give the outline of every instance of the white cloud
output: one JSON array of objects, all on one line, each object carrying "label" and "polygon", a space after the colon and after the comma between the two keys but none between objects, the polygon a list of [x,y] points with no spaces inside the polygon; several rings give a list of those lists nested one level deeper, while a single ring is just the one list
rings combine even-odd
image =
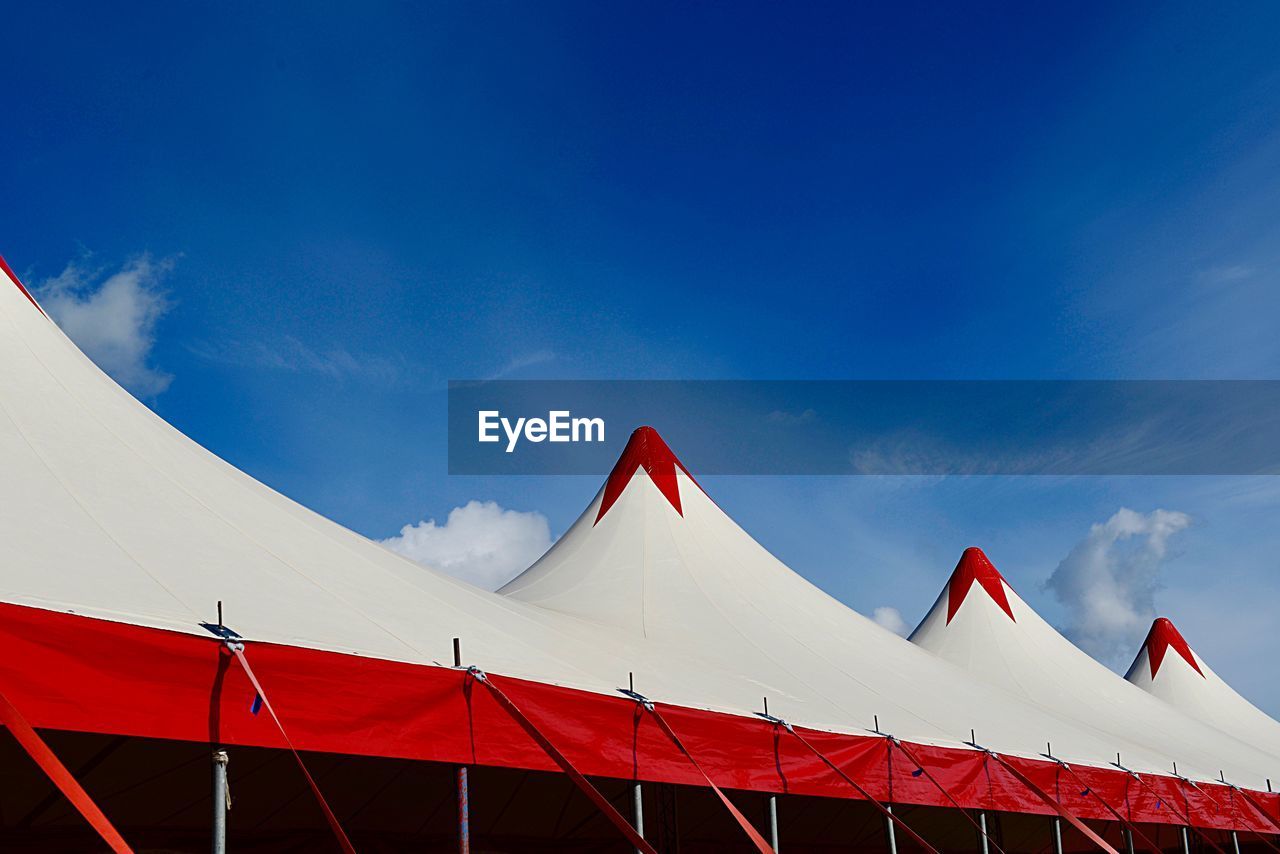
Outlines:
[{"label": "white cloud", "polygon": [[905,637],[908,632],[908,626],[898,609],[887,606],[882,606],[874,609],[872,617],[873,621],[893,633]]},{"label": "white cloud", "polygon": [[318,350],[292,336],[283,336],[271,342],[232,340],[217,344],[201,343],[190,345],[190,351],[202,359],[236,367],[263,368],[291,373],[317,374],[336,381],[353,380],[372,381],[390,385],[399,382],[404,372],[402,363],[375,355],[353,353],[341,347]]},{"label": "white cloud", "polygon": [[381,541],[383,545],[415,561],[445,572],[487,590],[495,590],[538,559],[551,545],[549,522],[541,513],[509,510],[492,501],[482,502],[472,500],[464,506],[452,509],[444,525],[437,524],[433,518],[405,526],[398,536]]},{"label": "white cloud", "polygon": [[102,280],[102,270],[90,270],[75,262],[69,263],[59,276],[45,280],[36,290],[40,304],[82,351],[115,380],[140,397],[154,397],[167,389],[173,378],[149,364],[157,322],[170,306],[160,286],[163,279],[173,268],[173,259],[156,260],[144,253],[129,261],[117,272]]},{"label": "white cloud", "polygon": [[782,410],[776,410],[772,411],[766,416],[766,420],[771,423],[787,425],[799,425],[811,423],[817,418],[816,411],[810,408],[798,413]]},{"label": "white cloud", "polygon": [[1203,271],[1197,276],[1201,282],[1213,285],[1229,284],[1250,278],[1256,273],[1253,267],[1239,264],[1214,267]]},{"label": "white cloud", "polygon": [[532,352],[521,354],[514,357],[496,371],[486,378],[490,381],[499,380],[527,368],[554,361],[557,357],[553,351],[547,350],[540,350]]},{"label": "white cloud", "polygon": [[1191,517],[1184,513],[1159,509],[1145,515],[1123,507],[1104,523],[1093,524],[1089,532],[1060,563],[1045,584],[1068,611],[1070,622],[1063,632],[1084,650],[1106,664],[1124,664],[1130,659],[1156,615],[1154,596],[1160,586],[1159,572],[1167,557],[1170,538],[1191,525]]}]

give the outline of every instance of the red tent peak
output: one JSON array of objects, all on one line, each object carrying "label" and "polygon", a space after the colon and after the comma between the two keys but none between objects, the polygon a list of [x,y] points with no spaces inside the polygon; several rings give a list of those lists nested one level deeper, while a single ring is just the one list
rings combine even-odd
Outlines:
[{"label": "red tent peak", "polygon": [[676,473],[677,468],[697,484],[693,477],[671,450],[655,429],[649,426],[641,426],[633,432],[619,459],[608,476],[596,523],[605,515],[621,495],[637,471],[642,468],[678,513],[683,515]]},{"label": "red tent peak", "polygon": [[22,293],[41,313],[43,315],[44,313],[34,298],[21,282],[17,276],[2,256],[0,256],[0,268],[12,281]]},{"label": "red tent peak", "polygon": [[965,550],[952,574],[948,583],[948,603],[947,624],[951,622],[975,582],[979,584],[1010,618],[1014,619],[1006,593],[1004,579],[980,548],[970,547]]},{"label": "red tent peak", "polygon": [[1151,676],[1154,679],[1164,659],[1166,653],[1171,646],[1203,679],[1204,675],[1187,642],[1169,619],[1161,617],[1154,621],[1144,644],[1147,651]]}]

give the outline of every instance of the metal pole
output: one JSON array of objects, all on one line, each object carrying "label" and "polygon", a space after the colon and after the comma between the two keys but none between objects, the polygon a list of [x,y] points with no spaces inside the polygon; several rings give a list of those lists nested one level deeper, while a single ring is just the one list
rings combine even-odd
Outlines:
[{"label": "metal pole", "polygon": [[1133,834],[1131,829],[1125,827],[1124,831],[1128,854],[1136,854]]},{"label": "metal pole", "polygon": [[467,766],[457,766],[456,771],[458,838],[460,854],[469,854],[470,850],[469,817],[469,791],[468,770]]},{"label": "metal pole", "polygon": [[[458,846],[459,854],[470,854],[469,799],[469,779],[467,765],[456,766],[456,789],[458,832]],[[454,667],[461,667],[461,655],[460,638],[454,637],[453,644]]]},{"label": "metal pole", "polygon": [[[633,822],[636,832],[643,838],[645,833],[644,826],[643,798],[642,787],[638,781],[633,784]],[[640,849],[636,848],[637,854],[640,854]]]},{"label": "metal pole", "polygon": [[1188,829],[1184,825],[1181,829],[1182,846],[1184,854],[1191,854],[1191,849],[1189,839]]},{"label": "metal pole", "polygon": [[1061,828],[1061,818],[1053,818],[1053,828],[1054,850],[1055,854],[1063,854],[1063,846]]},{"label": "metal pole", "polygon": [[987,820],[987,816],[984,810],[979,813],[979,823],[981,832],[980,837],[980,849],[983,854],[990,854],[989,847],[989,842]]},{"label": "metal pole", "polygon": [[1239,845],[1237,832],[1233,830],[1231,833],[1231,838],[1233,850],[1234,854],[1240,854],[1240,849]]},{"label": "metal pole", "polygon": [[[894,822],[887,814],[885,818],[888,847],[889,854],[897,854],[896,836]],[[886,804],[886,809],[888,813],[892,814],[892,804]]]},{"label": "metal pole", "polygon": [[226,822],[229,805],[227,774],[228,755],[225,750],[217,749],[212,753],[213,815],[212,842],[211,849],[214,854],[226,854]]},{"label": "metal pole", "polygon": [[777,800],[776,796],[770,795],[768,802],[771,839],[772,847],[776,853],[780,851],[779,842],[779,832],[777,810]]}]

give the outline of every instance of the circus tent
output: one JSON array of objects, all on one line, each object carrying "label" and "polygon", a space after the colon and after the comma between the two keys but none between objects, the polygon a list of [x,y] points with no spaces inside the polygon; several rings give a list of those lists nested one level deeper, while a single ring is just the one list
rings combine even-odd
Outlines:
[{"label": "circus tent", "polygon": [[1268,751],[1280,754],[1280,723],[1252,704],[1210,668],[1190,646],[1170,620],[1162,617],[1155,620],[1125,679],[1185,714]]},{"label": "circus tent", "polygon": [[[225,793],[192,767],[212,749],[239,795],[228,832],[241,848],[267,850],[316,826],[345,850],[432,846],[470,827],[441,806],[462,787],[485,801],[492,850],[656,848],[618,805],[628,791],[679,791],[689,814],[707,814],[708,851],[741,844],[770,849],[780,800],[818,810],[853,803],[892,815],[874,844],[930,844],[903,823],[907,807],[942,835],[942,814],[1023,817],[1042,846],[1045,816],[1069,823],[1083,845],[1099,845],[1113,817],[1091,793],[1124,803],[1132,821],[1178,823],[1162,804],[1178,797],[1199,827],[1274,833],[1280,804],[1263,790],[1272,753],[1216,734],[1192,745],[1180,740],[1191,729],[1139,733],[1130,720],[1002,686],[887,632],[813,587],[767,552],[715,505],[653,429],[637,430],[586,512],[544,558],[495,595],[417,565],[315,514],[240,472],[176,431],[103,374],[62,334],[5,264],[0,297],[0,544],[0,713],[14,740],[0,743],[7,768],[0,832],[8,850],[81,850],[89,827],[118,851],[134,841],[178,851],[207,834],[210,798],[216,815]],[[1131,775],[1110,764],[1116,752],[1150,781],[1151,795],[1129,792]],[[1222,809],[1227,793],[1248,789],[1252,810]],[[804,823],[812,850],[845,844]],[[692,851],[687,820],[668,832]],[[1163,772],[1175,762],[1194,786]],[[1240,790],[1212,782],[1221,768]],[[1065,767],[1085,785],[1061,785]]]}]

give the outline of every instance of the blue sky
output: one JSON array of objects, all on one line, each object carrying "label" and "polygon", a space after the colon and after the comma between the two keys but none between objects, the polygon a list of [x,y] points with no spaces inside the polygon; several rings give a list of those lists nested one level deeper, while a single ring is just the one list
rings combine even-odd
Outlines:
[{"label": "blue sky", "polygon": [[[596,489],[592,479],[446,477],[444,384],[451,378],[1275,378],[1280,357],[1275,266],[1280,250],[1280,7],[1273,4],[882,5],[445,4],[279,5],[224,3],[107,7],[30,4],[7,11],[0,251],[49,301],[61,298],[89,337],[117,331],[112,365],[161,416],[241,468],[326,515],[379,539],[479,500],[546,517],[551,536],[562,533]],[[1076,546],[1123,508],[1186,514],[1173,533],[1134,532],[1105,553],[1113,573],[1130,574],[1218,671],[1276,714],[1280,709],[1276,683],[1280,487],[1262,478],[733,478],[706,484],[720,503],[789,564],[862,611],[896,607],[910,624],[925,612],[964,545],[981,544],[1028,601],[1065,626],[1074,614],[1043,585]],[[123,307],[121,330],[94,314]],[[91,299],[115,275],[114,299]]]}]

